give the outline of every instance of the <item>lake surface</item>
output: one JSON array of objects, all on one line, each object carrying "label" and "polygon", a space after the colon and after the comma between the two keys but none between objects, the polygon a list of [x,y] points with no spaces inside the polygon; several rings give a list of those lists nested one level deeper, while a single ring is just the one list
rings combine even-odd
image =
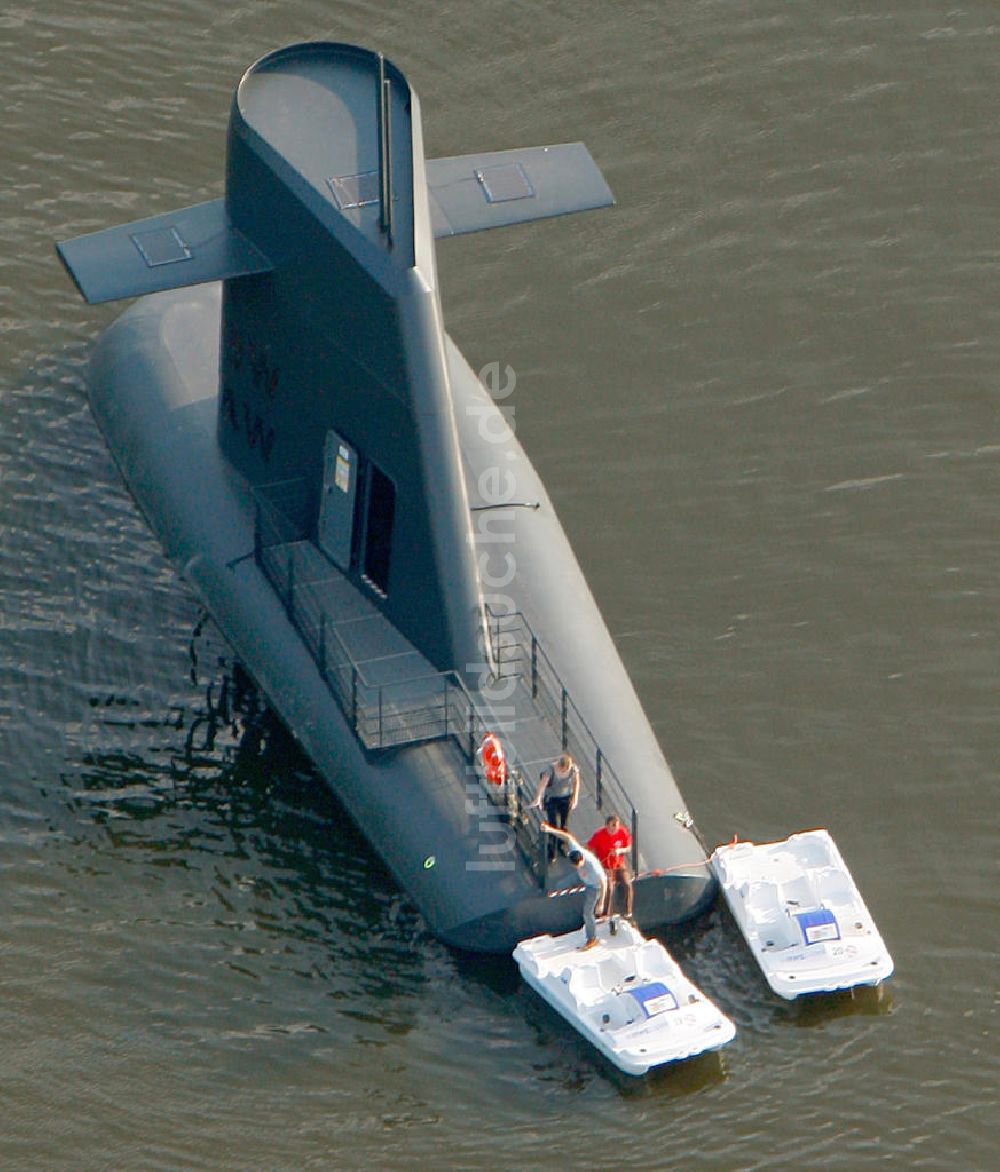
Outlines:
[{"label": "lake surface", "polygon": [[[997,75],[1000,15],[987,0],[816,4],[729,0],[591,5],[150,2],[38,0],[1,8],[0,378],[0,1164],[4,1169],[418,1167],[993,1168],[997,1109],[998,616],[1000,612],[1000,341]],[[382,47],[407,73],[422,101],[428,156],[584,139],[618,196],[616,209],[441,243],[438,254],[447,326],[476,368],[494,360],[514,368],[517,432],[542,472],[688,802],[709,842],[830,827],[897,962],[886,994],[789,1008],[771,995],[719,909],[667,938],[692,977],[737,1021],[738,1037],[725,1053],[634,1083],[616,1077],[521,984],[511,964],[458,957],[439,944],[236,670],[226,646],[147,533],[88,413],[83,375],[93,340],[118,309],[84,307],[55,258],[52,241],[220,195],[229,97],[245,66],[281,43],[317,37]]]}]

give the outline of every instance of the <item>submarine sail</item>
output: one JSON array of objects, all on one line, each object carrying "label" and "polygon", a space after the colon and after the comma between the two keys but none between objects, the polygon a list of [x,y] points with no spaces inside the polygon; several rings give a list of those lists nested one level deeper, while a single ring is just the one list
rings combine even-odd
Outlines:
[{"label": "submarine sail", "polygon": [[[435,239],[609,205],[612,193],[582,143],[425,160],[418,98],[401,71],[380,54],[348,44],[307,43],[278,50],[250,67],[236,89],[230,114],[224,198],[58,244],[59,255],[87,301],[139,298],[99,339],[88,376],[92,408],[127,484],[169,556],[209,610],[238,657],[440,938],[463,949],[506,952],[528,934],[566,931],[579,921],[580,898],[565,860],[549,860],[533,798],[540,773],[563,751],[577,759],[583,780],[570,826],[585,839],[614,811],[631,830],[636,920],[646,927],[691,917],[712,901],[716,885],[679,792],[538,475],[491,396],[445,332],[436,275]],[[498,740],[505,768],[484,762],[482,747]]]}]

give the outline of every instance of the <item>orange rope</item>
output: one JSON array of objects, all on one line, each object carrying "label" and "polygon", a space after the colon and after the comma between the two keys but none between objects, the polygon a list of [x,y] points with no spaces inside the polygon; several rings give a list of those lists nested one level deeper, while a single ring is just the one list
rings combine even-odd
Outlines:
[{"label": "orange rope", "polygon": [[[636,876],[636,879],[648,876],[658,876],[672,872],[709,864],[711,863],[711,856],[709,856],[698,860],[665,868],[658,868],[647,872],[643,872]],[[717,848],[734,846],[741,841],[739,837],[738,833],[734,833],[733,838],[728,842],[719,844]]]},{"label": "orange rope", "polygon": [[[704,858],[699,860],[666,868],[660,868],[640,873],[635,876],[635,880],[650,877],[657,877],[675,871],[701,866],[710,862],[710,858]],[[547,893],[548,898],[580,892],[585,890],[585,886],[575,886],[554,890]]]},{"label": "orange rope", "polygon": [[[698,860],[664,868],[659,868],[637,874],[635,880],[647,877],[656,877],[673,872],[711,864],[711,855]],[[548,893],[548,898],[579,892],[586,889],[582,886],[574,886],[563,889],[558,889]],[[741,841],[738,834],[734,834],[732,840],[719,846],[734,846]]]}]

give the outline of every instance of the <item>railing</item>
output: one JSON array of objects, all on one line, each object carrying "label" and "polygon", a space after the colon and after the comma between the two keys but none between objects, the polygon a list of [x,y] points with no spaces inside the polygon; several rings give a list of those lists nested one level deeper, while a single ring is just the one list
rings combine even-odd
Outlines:
[{"label": "railing", "polygon": [[254,556],[317,665],[322,676],[359,740],[368,749],[384,749],[447,737],[453,738],[487,797],[512,828],[518,848],[540,882],[544,885],[547,867],[544,836],[540,829],[541,816],[529,806],[535,791],[515,753],[508,752],[508,784],[500,788],[485,781],[476,765],[477,751],[486,733],[501,726],[488,704],[474,702],[460,677],[453,671],[434,673],[396,683],[371,683],[345,644],[319,592],[310,585],[302,543],[310,537],[303,521],[304,481],[292,480],[260,487],[255,493]]},{"label": "railing", "polygon": [[544,648],[520,611],[497,616],[487,605],[486,614],[494,660],[500,677],[518,679],[528,688],[535,703],[559,734],[562,749],[570,754],[581,768],[581,790],[591,796],[597,809],[616,813],[631,830],[633,871],[639,870],[639,816],[625,789],[603,752],[600,745],[558,674]]},{"label": "railing", "polygon": [[287,616],[299,633],[356,734],[367,749],[382,749],[458,733],[462,729],[451,692],[462,683],[454,673],[433,673],[404,681],[377,684],[370,681],[347,647],[321,593],[311,584],[305,542],[309,536],[304,526],[294,519],[301,490],[301,481],[287,481],[255,491],[254,557],[284,605]]},{"label": "railing", "polygon": [[[449,737],[454,739],[490,800],[504,813],[516,836],[518,847],[542,884],[547,874],[547,841],[540,829],[541,815],[530,807],[537,784],[507,744],[508,784],[502,788],[486,783],[475,764],[477,751],[486,733],[503,727],[487,703],[474,701],[456,671],[439,672],[381,685],[370,681],[344,642],[321,594],[310,584],[303,543],[311,537],[305,522],[311,511],[305,480],[295,479],[263,486],[255,491],[254,558],[280,599],[355,734],[367,749],[378,750]],[[498,676],[519,679],[559,737],[559,743],[580,765],[582,793],[590,796],[597,810],[615,811],[631,829],[633,870],[639,871],[639,814],[533,631],[519,612],[498,616],[487,609],[487,623]]]}]

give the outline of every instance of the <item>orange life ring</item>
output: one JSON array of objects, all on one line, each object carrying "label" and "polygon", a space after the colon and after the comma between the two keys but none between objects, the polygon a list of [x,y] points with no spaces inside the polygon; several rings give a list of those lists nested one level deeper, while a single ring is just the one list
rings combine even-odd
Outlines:
[{"label": "orange life ring", "polygon": [[480,751],[487,780],[496,785],[502,785],[506,782],[507,772],[505,754],[499,738],[491,732],[486,732],[480,747]]}]

